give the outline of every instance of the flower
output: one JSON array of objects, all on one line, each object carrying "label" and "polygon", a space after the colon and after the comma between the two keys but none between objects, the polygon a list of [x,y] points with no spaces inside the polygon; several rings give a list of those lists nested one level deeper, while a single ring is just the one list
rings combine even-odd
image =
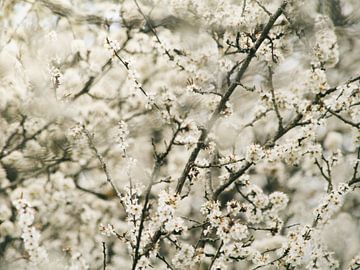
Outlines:
[{"label": "flower", "polygon": [[252,145],[248,146],[246,153],[246,157],[245,157],[248,162],[252,162],[256,163],[260,161],[261,159],[265,157],[265,153],[261,146],[257,144],[250,144]]}]

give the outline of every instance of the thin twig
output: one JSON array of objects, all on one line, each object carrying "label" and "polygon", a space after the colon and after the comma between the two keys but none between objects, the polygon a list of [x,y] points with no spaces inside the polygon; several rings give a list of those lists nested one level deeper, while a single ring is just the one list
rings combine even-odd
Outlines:
[{"label": "thin twig", "polygon": [[356,128],[360,128],[360,122],[356,123],[355,123],[351,121],[346,119],[334,111],[329,108],[328,110],[331,114],[335,116],[342,121],[347,124],[351,126]]},{"label": "thin twig", "polygon": [[[148,17],[145,15],[137,1],[138,0],[134,0],[134,2],[136,5],[139,12],[143,17],[146,23],[149,27],[151,31],[155,37],[159,44],[163,45],[156,31]],[[165,52],[166,54],[172,62],[174,60],[174,56],[171,55],[168,50],[164,47]],[[184,69],[183,67],[180,68]]]},{"label": "thin twig", "polygon": [[[319,169],[319,170],[321,174],[325,179],[328,183],[328,185],[327,192],[330,193],[332,191],[333,187],[330,176],[330,174],[326,175],[322,167],[317,159],[315,159],[315,163]],[[329,168],[328,171],[329,173]]]},{"label": "thin twig", "polygon": [[156,257],[158,258],[166,264],[167,268],[172,269],[170,270],[175,270],[175,268],[171,266],[171,264],[166,260],[164,256],[163,256],[158,253],[157,253]]},{"label": "thin twig", "polygon": [[88,140],[89,146],[94,152],[98,160],[99,161],[104,172],[106,177],[106,181],[110,184],[115,193],[119,199],[121,204],[124,206],[122,198],[123,197],[113,181],[109,171],[103,157],[98,150],[95,145],[93,140],[93,136],[83,125],[83,129],[86,136]]},{"label": "thin twig", "polygon": [[106,243],[104,242],[102,242],[103,258],[103,270],[106,270],[107,264],[106,249]]},{"label": "thin twig", "polygon": [[272,98],[272,102],[278,119],[278,129],[281,131],[279,131],[280,133],[283,129],[283,122],[282,117],[279,111],[278,105],[276,101],[275,93],[273,85],[273,72],[270,66],[269,69],[269,82],[270,90]]},{"label": "thin twig", "polygon": [[360,162],[360,147],[358,147],[357,156],[357,160],[354,166],[352,179],[349,182],[349,184],[350,186],[355,184],[359,182],[360,182],[360,177],[357,177],[358,170]]}]

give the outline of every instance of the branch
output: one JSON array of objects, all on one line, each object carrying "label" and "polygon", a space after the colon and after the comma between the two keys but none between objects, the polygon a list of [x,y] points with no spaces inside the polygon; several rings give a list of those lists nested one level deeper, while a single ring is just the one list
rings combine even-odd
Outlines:
[{"label": "branch", "polygon": [[289,249],[286,249],[284,253],[279,258],[275,259],[274,260],[269,262],[269,263],[262,265],[260,265],[252,269],[253,270],[259,269],[266,266],[274,264],[276,262],[281,260],[287,256],[289,252]]},{"label": "branch", "polygon": [[99,161],[104,172],[106,177],[106,181],[110,184],[115,193],[119,199],[121,204],[124,206],[121,193],[120,193],[118,189],[114,183],[111,176],[103,157],[98,150],[95,145],[93,141],[93,136],[83,125],[83,129],[86,136],[87,137],[90,148],[93,150],[96,156]]},{"label": "branch", "polygon": [[358,147],[357,158],[357,160],[354,166],[353,172],[353,176],[351,180],[349,182],[349,186],[353,185],[359,182],[360,182],[360,177],[356,177],[357,175],[360,162],[360,147]]},{"label": "branch", "polygon": [[270,18],[268,22],[264,28],[260,36],[257,40],[255,44],[251,49],[241,66],[240,69],[236,75],[234,82],[230,85],[228,89],[220,101],[216,109],[212,115],[210,119],[206,124],[202,131],[195,148],[192,152],[178,181],[176,189],[176,193],[180,194],[191,168],[195,161],[200,151],[204,144],[209,132],[212,128],[220,116],[220,114],[224,109],[228,100],[235,90],[246,71],[253,57],[255,57],[257,51],[267,36],[275,22],[282,13],[287,4],[285,0],[275,13]]},{"label": "branch", "polygon": [[278,105],[276,101],[275,93],[273,85],[273,73],[271,67],[269,67],[269,82],[270,90],[272,98],[272,101],[274,108],[276,114],[278,119],[278,127],[280,133],[283,129],[283,121],[281,115],[279,111]]},{"label": "branch", "polygon": [[329,108],[328,110],[331,114],[335,116],[342,121],[347,124],[359,129],[360,127],[360,122],[356,123],[355,123],[351,121],[346,119],[334,111]]},{"label": "branch", "polygon": [[[158,42],[158,43],[162,45],[165,51],[165,53],[168,57],[170,61],[174,61],[174,56],[170,54],[170,53],[165,47],[161,41],[156,31],[148,17],[146,16],[140,7],[140,6],[137,1],[138,0],[134,0],[134,2],[136,5],[139,12],[143,17],[147,25],[148,27],[149,25],[150,30],[153,34]],[[181,70],[184,70],[184,67],[177,63],[175,64],[180,67]]]},{"label": "branch", "polygon": [[[25,136],[25,133],[20,143],[18,144],[10,150],[7,151],[6,148],[3,148],[0,153],[0,159],[1,159],[7,156],[13,152],[13,151],[17,150],[26,146],[27,142],[36,138],[36,136],[37,136],[45,130],[51,125],[53,124],[53,122],[49,122],[30,136],[28,137]],[[9,137],[13,136],[15,135],[12,135]],[[6,147],[6,146],[7,145],[3,146]],[[11,137],[10,140],[12,139]],[[20,124],[21,126],[21,123]]]},{"label": "branch", "polygon": [[211,263],[210,264],[208,269],[211,270],[212,267],[220,253],[220,251],[224,243],[222,242],[224,241],[222,241],[219,246],[216,252],[216,253],[212,259]]},{"label": "branch", "polygon": [[106,255],[106,246],[105,242],[102,242],[103,254],[103,270],[106,270],[107,263],[106,260],[107,260]]},{"label": "branch", "polygon": [[253,163],[249,162],[245,162],[247,163],[240,169],[236,172],[231,174],[227,182],[226,182],[220,186],[216,189],[213,195],[213,200],[217,200],[218,196],[228,187],[237,179],[241,176],[251,167]]},{"label": "branch", "polygon": [[181,128],[180,124],[178,124],[178,127],[173,136],[169,144],[164,153],[159,154],[155,153],[156,160],[149,184],[146,190],[144,203],[141,214],[139,228],[136,239],[136,243],[133,262],[132,269],[132,270],[136,270],[136,266],[139,260],[144,254],[140,254],[139,251],[141,243],[142,233],[144,228],[144,224],[149,203],[151,190],[154,184],[154,182],[160,169],[160,168],[163,164],[163,162],[169,153],[171,149],[174,144],[177,134],[180,132]]},{"label": "branch", "polygon": [[[230,85],[228,89],[220,101],[216,109],[212,115],[210,119],[202,130],[198,140],[195,148],[192,152],[178,181],[176,189],[176,193],[180,194],[182,190],[189,173],[200,151],[203,147],[209,132],[214,125],[216,121],[220,116],[221,111],[225,108],[226,102],[227,102],[237,86],[239,85],[239,82],[245,73],[252,59],[256,54],[257,51],[267,36],[278,17],[283,13],[283,11],[287,4],[285,0],[275,13],[275,14],[271,16],[268,22],[264,28],[260,36],[257,40],[255,44],[251,49],[241,66],[239,71],[237,73],[234,82]],[[160,227],[154,234],[152,238],[150,243],[145,246],[143,254],[148,254],[149,252],[160,238],[163,233]],[[217,192],[217,196],[229,185],[240,175],[246,171],[250,167],[252,163],[247,163],[243,168],[243,169],[234,174],[233,178],[228,182],[219,188]]]},{"label": "branch", "polygon": [[[336,91],[336,89],[337,91],[339,86],[338,86],[327,89],[325,92],[321,93],[318,93],[315,98],[314,102],[315,104],[319,103],[320,99]],[[360,80],[360,76],[354,77],[356,78],[351,79],[344,83],[346,85],[348,85],[352,83]]]},{"label": "branch", "polygon": [[157,253],[156,257],[158,258],[166,264],[167,268],[172,269],[170,270],[175,270],[175,268],[173,268],[170,264],[165,258],[165,257],[161,255],[158,253]]},{"label": "branch", "polygon": [[[112,65],[112,58],[109,58],[102,66],[100,72],[93,76],[90,76],[86,82],[83,88],[77,93],[76,93],[72,99],[73,101],[77,99],[81,96],[85,94],[89,94],[90,91],[93,86],[110,70]],[[119,50],[116,51],[116,53],[120,53],[125,47],[130,39],[129,34],[131,28],[127,28],[126,33],[127,37],[125,41],[123,43]],[[127,26],[126,24],[125,22],[125,26]]]},{"label": "branch", "polygon": [[328,183],[328,185],[327,192],[330,193],[333,189],[333,187],[331,179],[331,173],[329,164],[327,160],[322,156],[322,159],[326,162],[328,170],[328,175],[326,175],[322,167],[318,161],[319,160],[315,159],[315,163],[319,169],[321,174],[325,179]]}]

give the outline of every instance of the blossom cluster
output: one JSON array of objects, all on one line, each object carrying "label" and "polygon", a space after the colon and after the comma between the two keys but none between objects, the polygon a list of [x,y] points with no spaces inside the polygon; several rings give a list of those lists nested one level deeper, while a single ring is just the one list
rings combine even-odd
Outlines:
[{"label": "blossom cluster", "polygon": [[0,269],[134,269],[359,269],[360,232],[358,226],[360,174],[360,114],[359,31],[359,1],[285,0],[170,0],[74,1],[66,0],[16,1],[6,0],[1,3],[0,32]]}]

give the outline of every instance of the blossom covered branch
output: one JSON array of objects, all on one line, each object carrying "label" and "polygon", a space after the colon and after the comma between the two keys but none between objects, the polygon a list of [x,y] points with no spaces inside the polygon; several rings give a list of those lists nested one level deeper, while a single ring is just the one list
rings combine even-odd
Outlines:
[{"label": "blossom covered branch", "polygon": [[360,46],[359,29],[359,2],[351,0],[274,0],[207,0],[176,0],[70,1],[66,0],[16,1],[5,0],[1,3],[0,78],[0,269],[9,269],[157,269],[359,269],[360,233],[358,224],[360,175],[360,60],[356,48]]}]

